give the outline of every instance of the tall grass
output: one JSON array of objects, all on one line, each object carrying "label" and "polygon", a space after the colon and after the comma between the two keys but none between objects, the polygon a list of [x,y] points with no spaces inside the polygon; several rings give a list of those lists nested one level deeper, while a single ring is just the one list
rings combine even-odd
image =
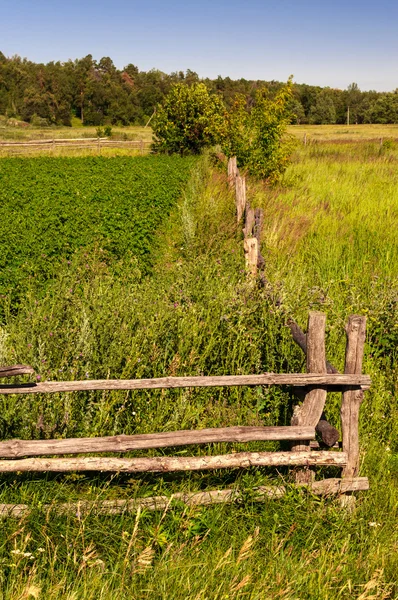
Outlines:
[{"label": "tall grass", "polygon": [[[171,375],[300,371],[304,362],[285,325],[287,316],[295,316],[303,325],[309,307],[328,312],[327,354],[340,369],[344,358],[344,323],[350,311],[367,311],[371,323],[364,368],[374,378],[373,392],[367,393],[361,417],[363,449],[361,471],[370,477],[371,490],[360,496],[356,513],[351,516],[341,509],[338,500],[316,498],[292,488],[286,498],[256,504],[253,488],[268,482],[273,472],[262,469],[173,476],[3,475],[0,496],[2,502],[31,504],[33,511],[21,518],[4,520],[0,549],[0,598],[139,599],[283,599],[287,600],[380,599],[398,598],[398,475],[396,410],[392,395],[396,392],[396,368],[393,359],[394,337],[397,243],[381,217],[387,205],[392,226],[397,218],[394,188],[381,185],[390,181],[385,157],[375,157],[371,167],[363,160],[354,167],[351,159],[335,161],[334,157],[299,155],[287,174],[284,188],[271,191],[257,186],[250,191],[255,203],[265,208],[264,250],[268,283],[259,288],[248,283],[244,268],[241,234],[235,223],[232,197],[221,174],[213,170],[206,158],[197,166],[179,204],[159,234],[153,276],[142,280],[136,267],[109,270],[98,249],[87,255],[77,253],[71,265],[63,267],[43,298],[32,284],[17,315],[9,315],[0,332],[0,352],[3,363],[24,362],[34,365],[41,380],[93,377],[149,377]],[[3,439],[17,436],[38,438],[156,431],[192,427],[288,422],[293,401],[289,391],[233,389],[221,391],[99,392],[1,400],[0,429]],[[59,515],[43,506],[73,500],[134,497],[227,486],[246,488],[246,501],[237,505],[183,508],[172,502],[162,513],[141,512],[107,517],[98,513]],[[173,452],[216,453],[241,447],[220,444],[205,448],[178,449]],[[338,396],[329,401],[329,417],[338,425]],[[378,214],[379,226],[368,211]],[[279,474],[288,484],[288,473]]]}]

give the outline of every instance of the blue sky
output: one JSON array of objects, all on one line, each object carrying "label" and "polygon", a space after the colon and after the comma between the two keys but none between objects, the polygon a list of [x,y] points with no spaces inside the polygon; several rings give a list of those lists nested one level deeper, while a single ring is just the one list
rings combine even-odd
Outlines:
[{"label": "blue sky", "polygon": [[355,81],[361,89],[392,90],[398,87],[398,1],[384,0],[377,2],[366,0],[297,0],[203,0],[199,1],[121,0],[0,0],[0,50],[7,56],[18,54],[36,62],[63,61],[91,54],[98,60],[103,56],[110,56],[119,68],[131,62],[143,70],[157,68],[165,72],[192,69],[203,77],[229,76],[233,78],[286,80],[291,73],[298,82],[343,88]]}]

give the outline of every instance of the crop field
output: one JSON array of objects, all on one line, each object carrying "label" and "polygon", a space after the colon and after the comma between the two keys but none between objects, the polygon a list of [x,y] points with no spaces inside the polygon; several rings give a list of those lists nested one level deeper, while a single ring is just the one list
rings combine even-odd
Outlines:
[{"label": "crop field", "polygon": [[169,212],[185,183],[193,161],[189,159],[149,158],[69,158],[5,159],[0,162],[0,211],[2,227],[0,238],[0,292],[4,303],[12,309],[18,304],[30,280],[34,280],[36,288],[44,286],[55,277],[61,262],[70,261],[76,252],[83,250],[87,253],[95,246],[102,254],[104,262],[109,264],[136,259],[136,266],[145,273],[150,267],[150,253],[154,231]]},{"label": "crop field", "polygon": [[[26,598],[84,600],[244,600],[390,600],[398,598],[398,371],[396,362],[398,343],[398,146],[393,142],[382,144],[369,141],[299,145],[281,185],[272,189],[250,181],[248,197],[265,211],[262,247],[267,281],[265,287],[249,285],[245,271],[241,230],[236,224],[233,195],[228,188],[224,171],[206,155],[198,160],[174,158],[5,159],[0,161],[1,241],[3,311],[0,332],[0,364],[31,363],[39,380],[148,377],[302,371],[304,357],[292,341],[286,322],[291,315],[304,327],[309,309],[327,312],[327,356],[340,369],[344,359],[344,323],[354,311],[369,316],[364,371],[372,377],[372,389],[366,393],[361,414],[361,473],[370,479],[371,491],[359,494],[355,514],[346,513],[337,499],[321,499],[292,488],[285,498],[256,503],[253,488],[288,478],[288,472],[263,469],[175,475],[1,475],[0,502],[32,505],[31,513],[3,521],[0,545],[0,599]],[[0,398],[0,431],[2,440],[107,435],[240,425],[289,423],[294,401],[290,390],[224,389],[123,392],[98,392]],[[247,498],[240,504],[185,508],[173,502],[162,512],[141,511],[107,516],[96,511],[56,514],[60,502],[130,498],[236,486],[247,489]],[[242,449],[239,444],[168,450],[171,454],[215,454]],[[328,407],[328,419],[339,428],[339,397],[336,393]],[[269,449],[265,443],[252,443],[250,449]],[[160,449],[146,455],[164,455]]]}]

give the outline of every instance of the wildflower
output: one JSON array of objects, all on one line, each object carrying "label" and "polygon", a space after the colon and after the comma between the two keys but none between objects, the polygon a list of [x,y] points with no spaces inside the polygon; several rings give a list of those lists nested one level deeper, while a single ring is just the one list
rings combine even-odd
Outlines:
[{"label": "wildflower", "polygon": [[36,376],[37,381],[40,381],[41,380],[41,376],[39,375]]},{"label": "wildflower", "polygon": [[381,526],[381,524],[376,522],[370,522],[368,523],[369,527],[377,527]]}]

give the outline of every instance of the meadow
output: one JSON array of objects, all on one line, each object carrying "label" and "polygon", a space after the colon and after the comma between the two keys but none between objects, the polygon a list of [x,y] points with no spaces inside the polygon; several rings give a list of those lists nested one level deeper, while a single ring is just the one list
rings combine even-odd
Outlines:
[{"label": "meadow", "polygon": [[[366,395],[361,414],[361,474],[369,476],[371,490],[359,495],[355,514],[344,512],[338,500],[317,498],[292,488],[285,498],[257,504],[251,489],[275,480],[275,471],[263,469],[170,476],[10,475],[1,477],[0,501],[31,504],[32,512],[20,518],[3,520],[0,547],[0,598],[139,599],[213,600],[236,599],[330,600],[335,599],[377,600],[398,598],[398,435],[396,354],[398,345],[398,247],[397,146],[366,142],[299,146],[281,185],[273,190],[251,181],[248,196],[264,210],[263,253],[266,260],[266,286],[250,286],[244,268],[241,233],[236,224],[233,195],[229,192],[224,171],[209,155],[189,164],[190,176],[176,202],[156,222],[156,242],[148,258],[150,270],[144,277],[135,256],[131,263],[119,259],[105,260],[96,239],[98,228],[75,244],[77,251],[44,264],[57,274],[46,279],[25,278],[15,310],[5,310],[0,335],[0,364],[31,363],[40,379],[126,378],[184,375],[298,371],[303,370],[303,356],[293,342],[285,322],[292,315],[304,328],[308,309],[324,310],[328,314],[327,358],[341,369],[344,355],[344,323],[351,312],[368,315],[368,334],[364,371],[372,376],[373,388]],[[0,399],[0,429],[2,437],[42,438],[158,431],[213,426],[289,423],[293,401],[291,390],[216,389],[139,392],[102,392],[63,394],[47,397]],[[106,516],[96,512],[61,515],[43,506],[68,501],[137,497],[236,486],[247,489],[247,501],[236,505],[186,508],[172,502],[164,511]],[[241,449],[238,444],[188,449],[195,454]],[[339,396],[334,395],[328,407],[328,418],[338,427]],[[108,196],[124,193],[125,185],[103,181]],[[24,159],[27,168],[39,174],[38,164]],[[155,165],[158,157],[147,157],[138,164]],[[87,178],[73,188],[85,194]],[[288,482],[288,473],[282,469],[278,479]],[[54,184],[51,196],[56,203],[58,185]],[[70,159],[78,173],[81,159]],[[18,188],[18,176],[6,189]],[[50,169],[46,158],[40,170]],[[16,213],[8,211],[8,225]],[[130,159],[132,174],[137,159]]]}]

